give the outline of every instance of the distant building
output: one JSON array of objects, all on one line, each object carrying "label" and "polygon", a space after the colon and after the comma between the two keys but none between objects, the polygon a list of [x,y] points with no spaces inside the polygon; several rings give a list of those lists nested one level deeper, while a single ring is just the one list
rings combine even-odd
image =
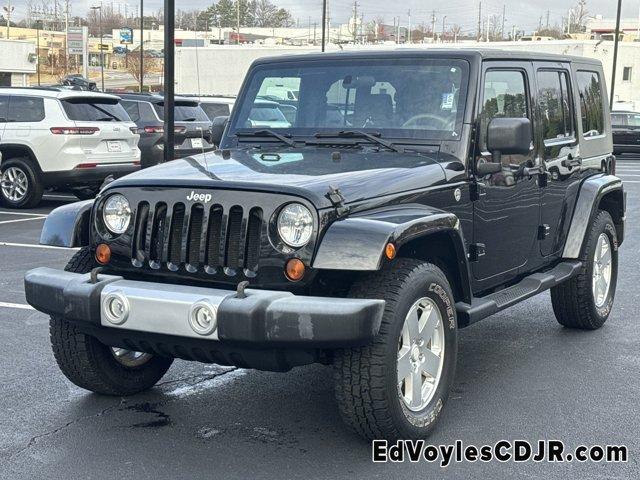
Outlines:
[{"label": "distant building", "polygon": [[12,40],[0,39],[0,86],[29,86],[29,75],[36,73],[37,67],[37,58],[35,45],[32,41],[20,40]]},{"label": "distant building", "polygon": [[[615,37],[615,32],[616,20],[597,17],[588,20],[586,24],[586,33],[589,35],[590,39],[597,40],[613,41]],[[620,28],[620,41],[640,41],[640,19],[636,18],[634,19],[621,19]]]}]

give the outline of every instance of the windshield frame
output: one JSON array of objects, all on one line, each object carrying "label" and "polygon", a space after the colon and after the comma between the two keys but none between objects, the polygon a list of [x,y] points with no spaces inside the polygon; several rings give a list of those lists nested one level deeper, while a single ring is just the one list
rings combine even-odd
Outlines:
[{"label": "windshield frame", "polygon": [[[380,132],[385,139],[393,139],[405,144],[414,144],[427,142],[431,144],[446,141],[461,141],[463,134],[463,129],[468,109],[472,107],[470,98],[472,65],[468,58],[457,56],[426,56],[422,55],[394,57],[386,56],[347,57],[338,59],[333,58],[325,60],[316,58],[294,62],[284,59],[280,61],[271,61],[255,65],[248,73],[237,101],[231,114],[228,127],[225,133],[226,141],[237,143],[239,139],[234,135],[238,131],[244,131],[253,128],[239,125],[240,119],[246,117],[255,102],[260,100],[258,95],[262,80],[272,72],[282,69],[282,76],[286,77],[290,72],[307,68],[328,67],[341,64],[352,65],[367,65],[378,66],[385,63],[395,68],[399,68],[403,65],[414,66],[418,64],[430,65],[455,66],[461,69],[461,76],[459,100],[462,104],[456,113],[454,132],[441,130],[385,128],[379,126],[363,127],[344,127],[349,130],[357,129],[369,133]],[[329,133],[341,130],[341,128],[325,126],[321,127],[290,127],[286,128],[269,127],[280,134],[287,134],[296,139],[312,139],[316,133]]]}]

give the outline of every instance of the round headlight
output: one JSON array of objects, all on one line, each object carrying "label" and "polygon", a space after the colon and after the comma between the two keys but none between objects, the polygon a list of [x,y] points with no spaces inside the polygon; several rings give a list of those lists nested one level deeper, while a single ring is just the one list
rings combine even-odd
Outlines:
[{"label": "round headlight", "polygon": [[284,207],[279,214],[277,223],[279,236],[288,245],[292,247],[301,247],[307,244],[311,237],[313,230],[313,217],[308,208],[301,204],[297,203],[293,203]]},{"label": "round headlight", "polygon": [[103,207],[103,220],[105,225],[110,232],[116,234],[120,234],[126,231],[130,223],[131,217],[131,209],[128,201],[122,194],[114,194],[107,199]]}]

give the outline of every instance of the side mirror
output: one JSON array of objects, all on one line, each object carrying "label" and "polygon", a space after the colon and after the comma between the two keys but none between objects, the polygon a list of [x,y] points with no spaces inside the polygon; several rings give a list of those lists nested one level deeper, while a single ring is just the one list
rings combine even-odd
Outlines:
[{"label": "side mirror", "polygon": [[526,154],[530,152],[532,141],[532,132],[530,119],[524,118],[495,118],[488,124],[487,139],[487,148],[494,157],[494,162],[499,163],[501,155]]},{"label": "side mirror", "polygon": [[213,118],[212,129],[212,143],[217,146],[219,146],[223,136],[225,130],[228,123],[229,117],[227,116],[221,116]]}]

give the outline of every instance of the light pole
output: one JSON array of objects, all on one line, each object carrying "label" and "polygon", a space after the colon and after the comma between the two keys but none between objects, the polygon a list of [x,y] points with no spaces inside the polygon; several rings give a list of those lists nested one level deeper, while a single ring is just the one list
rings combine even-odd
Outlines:
[{"label": "light pole", "polygon": [[614,51],[613,57],[612,78],[610,98],[610,109],[614,108],[613,107],[614,101],[614,95],[616,78],[616,74],[618,51],[618,46],[619,42],[620,30],[621,12],[622,0],[618,0],[615,32]]},{"label": "light pole", "polygon": [[175,124],[174,113],[174,96],[175,86],[174,82],[175,64],[175,0],[164,0],[164,11],[165,15],[164,24],[164,43],[165,57],[164,80],[164,105],[163,109],[164,113],[164,161],[167,162],[174,159]]},{"label": "light pole", "polygon": [[444,44],[445,28],[445,23],[447,16],[445,15],[442,20],[442,29],[441,40]]},{"label": "light pole", "polygon": [[144,92],[143,91],[144,81],[144,53],[143,49],[144,45],[144,0],[140,0],[140,83],[140,93]]},{"label": "light pole", "polygon": [[327,0],[323,0],[322,22],[322,44],[321,51],[325,53],[326,36],[327,24],[327,17],[326,19],[327,11]]},{"label": "light pole", "polygon": [[104,92],[105,88],[104,73],[104,57],[103,42],[102,19],[102,3],[98,6],[92,6],[91,9],[99,12],[99,25],[100,45],[99,43],[101,70],[101,86],[102,86],[101,90]]}]

